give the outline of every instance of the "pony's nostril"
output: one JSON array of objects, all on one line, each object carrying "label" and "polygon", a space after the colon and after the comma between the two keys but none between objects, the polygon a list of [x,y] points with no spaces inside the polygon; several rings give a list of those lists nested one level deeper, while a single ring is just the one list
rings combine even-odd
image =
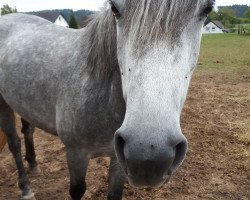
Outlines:
[{"label": "pony's nostril", "polygon": [[185,157],[187,151],[188,145],[187,141],[185,140],[183,140],[183,141],[176,145],[175,150],[175,158],[170,170],[173,171],[175,171],[181,164]]},{"label": "pony's nostril", "polygon": [[125,163],[125,157],[124,153],[125,141],[122,136],[118,133],[116,133],[115,138],[115,150],[117,158],[119,162],[124,165]]}]

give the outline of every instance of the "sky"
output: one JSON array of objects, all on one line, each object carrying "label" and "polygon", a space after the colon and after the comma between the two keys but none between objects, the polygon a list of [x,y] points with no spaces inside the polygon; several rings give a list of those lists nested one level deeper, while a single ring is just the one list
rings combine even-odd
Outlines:
[{"label": "sky", "polygon": [[[0,7],[7,4],[12,7],[16,7],[19,12],[36,11],[40,10],[53,9],[62,9],[67,8],[75,10],[85,9],[94,10],[99,10],[105,0],[53,0],[4,0],[0,0]],[[217,0],[217,6],[229,5],[236,4],[245,4],[250,5],[250,0]]]}]

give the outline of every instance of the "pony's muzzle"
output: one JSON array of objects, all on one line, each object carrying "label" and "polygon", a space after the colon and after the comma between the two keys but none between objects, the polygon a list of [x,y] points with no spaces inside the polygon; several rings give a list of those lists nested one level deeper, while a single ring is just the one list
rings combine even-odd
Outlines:
[{"label": "pony's muzzle", "polygon": [[156,187],[161,186],[164,182],[169,180],[172,174],[180,165],[184,159],[187,149],[187,142],[186,138],[182,135],[177,141],[171,143],[176,145],[168,145],[168,142],[160,140],[161,141],[153,140],[149,140],[146,137],[144,141],[140,138],[136,138],[134,134],[126,134],[118,131],[115,135],[115,149],[117,158],[119,162],[125,171],[128,177],[129,182],[132,186],[136,187],[140,187],[144,186],[149,187]]}]

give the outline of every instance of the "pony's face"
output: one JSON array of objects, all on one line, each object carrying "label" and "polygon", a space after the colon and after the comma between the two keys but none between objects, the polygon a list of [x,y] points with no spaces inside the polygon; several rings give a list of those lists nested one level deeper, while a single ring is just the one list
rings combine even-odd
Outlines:
[{"label": "pony's face", "polygon": [[122,84],[123,94],[126,104],[126,113],[124,121],[122,125],[115,135],[115,150],[118,159],[127,174],[130,184],[136,186],[144,186],[155,187],[163,184],[180,165],[184,159],[187,149],[187,141],[182,132],[180,126],[180,117],[187,93],[192,74],[198,59],[203,24],[208,14],[212,9],[214,4],[214,0],[159,0],[155,1],[151,0],[111,0],[110,7],[116,19],[117,37],[117,53],[122,79]]}]

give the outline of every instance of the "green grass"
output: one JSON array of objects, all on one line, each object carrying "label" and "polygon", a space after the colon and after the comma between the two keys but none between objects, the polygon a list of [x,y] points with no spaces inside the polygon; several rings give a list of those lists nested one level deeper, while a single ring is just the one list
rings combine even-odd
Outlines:
[{"label": "green grass", "polygon": [[243,24],[243,27],[247,29],[250,29],[250,23],[248,24]]},{"label": "green grass", "polygon": [[206,70],[207,71],[218,71],[227,69],[228,70],[235,70],[238,68],[250,69],[250,35],[227,34],[208,34],[202,36],[201,51],[198,63],[198,71]]},{"label": "green grass", "polygon": [[246,23],[248,24],[237,24],[236,23],[235,28],[239,28],[237,27],[242,26],[247,29],[250,29],[250,23]]}]

